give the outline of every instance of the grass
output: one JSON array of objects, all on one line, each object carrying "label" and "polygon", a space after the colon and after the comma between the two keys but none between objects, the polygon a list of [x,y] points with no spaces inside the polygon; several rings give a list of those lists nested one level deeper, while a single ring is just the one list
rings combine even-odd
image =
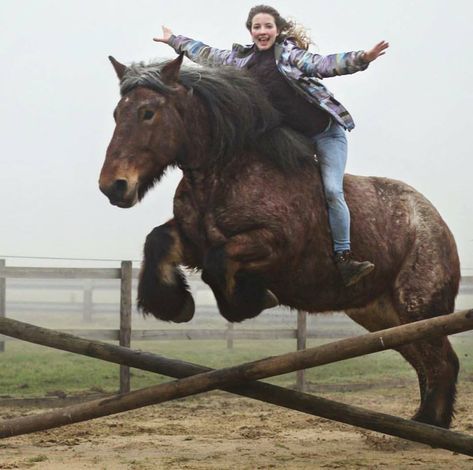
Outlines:
[{"label": "grass", "polygon": [[[101,361],[28,343],[17,341],[7,342],[5,353],[0,353],[0,396],[25,397],[40,397],[62,391],[69,395],[93,391],[116,392],[118,385],[119,366]],[[132,347],[156,353],[169,357],[217,368],[225,367],[295,350],[295,340],[263,341],[235,341],[234,350],[227,350],[225,341],[185,341],[137,342]],[[395,351],[386,351],[310,369],[307,373],[307,381],[319,384],[381,383],[396,380],[415,380],[415,372]],[[470,353],[473,349],[473,336],[453,337],[454,345],[461,362],[462,377],[473,377],[473,359]],[[135,389],[168,381],[170,378],[132,368],[132,388]],[[296,375],[292,373],[273,378],[268,381],[283,386],[294,386]],[[316,346],[328,341],[310,340],[307,347]]]}]

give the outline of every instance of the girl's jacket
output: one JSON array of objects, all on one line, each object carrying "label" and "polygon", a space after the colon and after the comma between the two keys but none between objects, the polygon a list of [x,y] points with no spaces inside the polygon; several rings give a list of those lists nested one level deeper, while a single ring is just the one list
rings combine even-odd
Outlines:
[{"label": "girl's jacket", "polygon": [[[282,42],[275,44],[275,58],[278,70],[288,81],[291,86],[309,102],[328,112],[332,116],[347,130],[352,130],[354,126],[354,121],[346,109],[319,80],[323,78],[355,73],[366,69],[368,65],[362,58],[364,51],[358,51],[327,55],[325,56],[308,52],[304,49],[298,47],[292,39],[288,38]],[[255,52],[255,45],[245,46],[234,44],[231,50],[223,50],[211,47],[200,42],[183,36],[172,35],[168,43],[178,53],[183,53],[192,61],[199,64],[212,67],[223,65],[230,65],[242,69],[250,61]]]}]

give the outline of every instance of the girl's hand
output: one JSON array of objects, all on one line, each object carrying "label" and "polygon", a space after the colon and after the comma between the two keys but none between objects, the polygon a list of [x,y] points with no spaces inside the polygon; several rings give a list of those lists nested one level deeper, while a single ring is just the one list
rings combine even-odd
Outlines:
[{"label": "girl's hand", "polygon": [[380,56],[385,54],[386,50],[389,46],[389,43],[385,41],[382,41],[377,44],[370,50],[364,52],[363,56],[363,60],[368,63],[373,61],[379,57]]},{"label": "girl's hand", "polygon": [[172,30],[169,28],[165,26],[162,26],[162,33],[163,31],[162,37],[157,37],[153,38],[153,41],[166,43],[167,44],[170,38],[173,34]]}]

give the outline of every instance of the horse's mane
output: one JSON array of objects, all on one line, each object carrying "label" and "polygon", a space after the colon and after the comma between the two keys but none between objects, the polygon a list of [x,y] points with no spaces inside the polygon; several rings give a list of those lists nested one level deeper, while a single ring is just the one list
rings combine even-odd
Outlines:
[{"label": "horse's mane", "polygon": [[[288,172],[315,164],[313,143],[301,134],[283,125],[280,114],[273,108],[260,85],[243,71],[232,67],[206,68],[207,67],[182,66],[179,75],[179,82],[202,100],[208,111],[212,136],[212,144],[211,153],[216,165],[226,165],[235,158],[242,159],[244,155],[256,153],[282,170]],[[122,96],[138,86],[150,88],[162,94],[171,94],[176,92],[175,88],[164,83],[161,78],[161,71],[166,62],[146,64],[137,62],[129,67],[120,84],[120,89]]]}]

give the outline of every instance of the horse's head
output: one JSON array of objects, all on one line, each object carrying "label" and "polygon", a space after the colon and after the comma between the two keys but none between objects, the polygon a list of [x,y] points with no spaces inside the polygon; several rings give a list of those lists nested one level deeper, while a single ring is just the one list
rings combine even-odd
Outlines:
[{"label": "horse's head", "polygon": [[[155,71],[164,87],[175,89],[176,93],[162,93],[143,84],[138,79],[125,92],[122,86],[122,97],[114,111],[116,125],[100,175],[99,185],[101,190],[109,199],[112,204],[125,208],[131,207],[139,201],[144,195],[161,177],[168,166],[176,163],[176,159],[182,148],[182,119],[176,107],[180,93],[177,80],[182,60],[182,55],[175,60],[166,64],[160,69]],[[118,78],[124,83],[131,69],[110,57]]]}]

